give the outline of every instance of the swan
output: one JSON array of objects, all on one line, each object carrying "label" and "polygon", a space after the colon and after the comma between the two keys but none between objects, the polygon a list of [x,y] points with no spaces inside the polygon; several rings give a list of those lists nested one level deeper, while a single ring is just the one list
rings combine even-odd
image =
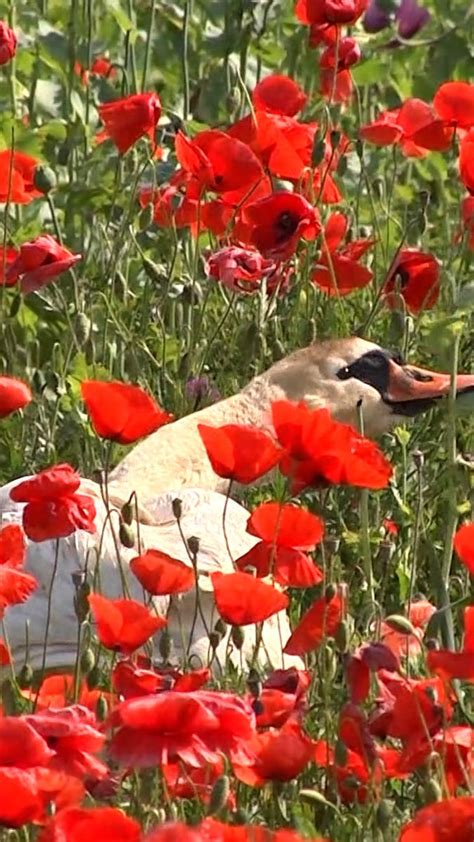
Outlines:
[{"label": "swan", "polygon": [[[86,575],[92,581],[99,569],[101,593],[113,599],[123,596],[123,577],[130,597],[143,601],[143,591],[128,567],[130,560],[146,548],[159,549],[190,565],[188,538],[198,539],[197,567],[200,610],[195,624],[196,591],[177,597],[156,597],[152,600],[161,615],[167,614],[170,643],[169,663],[202,666],[210,664],[215,671],[224,670],[228,657],[238,668],[255,658],[256,627],[245,627],[243,644],[238,649],[231,641],[228,629],[215,650],[210,649],[209,634],[218,619],[208,575],[214,571],[233,572],[232,560],[246,553],[258,540],[245,532],[249,512],[236,500],[227,497],[228,482],[214,474],[198,432],[200,422],[216,426],[228,423],[249,424],[271,431],[270,404],[276,399],[303,400],[312,408],[326,406],[337,420],[357,426],[362,412],[365,434],[374,437],[430,408],[450,390],[451,377],[406,363],[399,355],[358,337],[317,343],[288,355],[257,376],[237,394],[163,427],[135,446],[111,473],[108,500],[117,517],[109,516],[98,485],[84,478],[79,491],[94,496],[97,510],[95,535],[79,531],[59,542],[57,570],[53,579],[56,541],[29,542],[25,570],[35,576],[39,586],[25,604],[10,607],[5,613],[4,629],[16,673],[27,663],[34,670],[61,671],[72,670],[76,660],[78,623],[74,608],[75,584]],[[261,642],[257,651],[258,664],[277,667],[302,666],[299,658],[283,655],[281,650],[290,632],[288,618],[283,611],[263,623]],[[134,491],[138,501],[134,546],[130,548],[118,545],[118,510]],[[23,505],[12,501],[9,493],[24,477],[0,488],[0,524],[21,523]],[[474,375],[459,375],[455,384],[458,393],[474,390]],[[48,637],[45,643],[45,630],[49,598],[52,604]],[[158,633],[154,654],[156,662],[160,662]],[[176,499],[181,511],[178,524],[176,517]],[[226,541],[222,527],[225,505]]]}]

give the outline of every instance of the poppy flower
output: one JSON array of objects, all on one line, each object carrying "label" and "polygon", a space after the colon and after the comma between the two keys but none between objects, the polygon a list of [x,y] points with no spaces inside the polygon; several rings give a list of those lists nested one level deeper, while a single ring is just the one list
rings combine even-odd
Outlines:
[{"label": "poppy flower", "polygon": [[18,568],[23,566],[26,556],[26,544],[23,529],[17,524],[13,524],[4,525],[0,530],[0,565],[7,565],[12,568]]},{"label": "poppy flower", "polygon": [[73,254],[49,235],[41,235],[34,240],[21,244],[17,257],[8,268],[6,275],[7,284],[12,284],[19,281],[21,291],[26,294],[40,289],[47,284],[54,278],[71,269],[81,258],[81,254]]},{"label": "poppy flower", "polygon": [[5,767],[0,767],[0,789],[2,796],[0,803],[0,827],[13,828],[19,828],[28,823],[39,821],[44,811],[44,805],[34,772],[16,767]]},{"label": "poppy flower", "polygon": [[238,569],[244,572],[249,572],[249,568],[255,569],[257,578],[263,578],[272,575],[276,582],[283,587],[305,588],[314,586],[323,580],[323,575],[320,569],[309,556],[298,549],[277,546],[272,543],[260,541],[244,555],[237,559],[235,563]]},{"label": "poppy flower", "polygon": [[[218,193],[228,203],[240,202],[264,176],[262,164],[249,146],[238,139],[218,130],[206,130],[198,134],[191,140],[179,131],[176,136],[175,149],[178,160],[183,170],[193,178],[187,190],[189,197],[199,199],[202,192],[206,190]],[[189,193],[194,186],[196,191],[195,195]]]},{"label": "poppy flower", "polygon": [[109,137],[115,144],[120,154],[125,154],[142,136],[148,136],[155,147],[155,132],[161,113],[161,103],[159,97],[153,93],[143,93],[128,96],[99,106],[98,111],[105,128],[97,137],[99,143]]},{"label": "poppy flower", "polygon": [[462,796],[441,800],[424,807],[416,813],[414,819],[402,826],[399,842],[421,842],[425,839],[429,842],[450,842],[454,839],[458,842],[471,842],[474,836],[474,797],[468,796]]},{"label": "poppy flower", "polygon": [[435,613],[436,609],[429,601],[422,599],[411,603],[408,614],[408,619],[414,632],[404,632],[392,623],[382,622],[380,626],[380,634],[382,642],[394,652],[399,657],[405,657],[412,658],[417,656],[421,653],[423,636],[427,625],[432,615]]},{"label": "poppy flower", "polygon": [[294,116],[305,107],[307,100],[306,94],[294,80],[287,76],[279,74],[273,74],[266,77],[257,84],[252,93],[252,101],[255,109],[292,117]]},{"label": "poppy flower", "polygon": [[454,548],[457,554],[468,570],[471,575],[474,575],[474,523],[466,523],[459,528],[454,538]]},{"label": "poppy flower", "polygon": [[474,194],[474,129],[470,129],[461,139],[459,147],[459,167],[460,177],[462,182],[470,194]]},{"label": "poppy flower", "polygon": [[281,504],[277,502],[266,502],[254,509],[247,523],[246,531],[250,534],[254,535],[267,543],[280,547],[304,550],[311,550],[320,542],[323,536],[323,524],[320,518],[303,508],[293,504]]},{"label": "poppy flower", "polygon": [[117,70],[107,57],[99,57],[94,58],[89,70],[83,67],[79,61],[76,61],[74,65],[74,73],[80,78],[81,82],[84,86],[88,86],[90,74],[91,75],[103,77],[110,79],[114,79],[117,75]]},{"label": "poppy flower", "polygon": [[421,99],[409,98],[398,108],[382,112],[372,123],[362,126],[360,130],[360,137],[379,146],[398,144],[404,156],[422,157],[429,150],[445,151],[451,145],[453,130],[440,119],[432,107]]},{"label": "poppy flower", "polygon": [[168,668],[160,670],[141,667],[124,660],[118,662],[113,669],[112,678],[113,687],[119,695],[126,699],[147,695],[165,690],[172,690],[176,692],[189,692],[201,689],[209,680],[211,673],[208,668],[196,669],[186,673],[181,673],[178,669]]},{"label": "poppy flower", "polygon": [[153,615],[143,604],[131,599],[109,599],[99,594],[95,593],[89,595],[88,600],[95,623],[98,637],[103,646],[112,650],[128,655],[145,644],[151,636],[168,624],[166,619],[160,616]]},{"label": "poppy flower", "polygon": [[371,733],[384,739],[388,736],[402,740],[405,745],[414,744],[427,734],[436,734],[444,722],[449,722],[453,711],[449,690],[441,678],[421,679],[408,679],[396,673],[391,673],[380,670],[377,675],[377,680],[380,690],[380,703],[370,716],[369,724]]},{"label": "poppy flower", "polygon": [[224,621],[232,625],[247,625],[262,622],[274,614],[286,608],[289,603],[288,597],[279,590],[247,573],[241,572],[226,574],[216,572],[211,574],[211,578],[217,610]]},{"label": "poppy flower", "polygon": [[142,836],[140,824],[134,819],[127,816],[120,809],[113,807],[93,807],[87,808],[71,807],[59,811],[50,819],[39,834],[38,842],[62,842],[67,839],[67,842],[82,842],[86,839],[99,839],[103,842],[140,842]]},{"label": "poppy flower", "polygon": [[32,394],[28,385],[23,381],[13,377],[5,376],[0,376],[0,418],[3,418],[20,409],[22,409],[32,401]]},{"label": "poppy flower", "polygon": [[62,709],[52,709],[25,716],[24,721],[40,735],[54,752],[49,764],[51,767],[82,779],[87,778],[93,780],[104,778],[108,773],[108,767],[95,756],[101,751],[105,740],[104,736],[98,729],[94,713],[80,705],[76,704]]},{"label": "poppy flower", "polygon": [[314,283],[330,295],[346,295],[357,289],[367,286],[373,278],[373,273],[358,262],[365,252],[374,245],[375,239],[360,239],[351,241],[345,246],[341,245],[347,233],[349,225],[347,217],[343,213],[336,212],[331,215],[325,225],[322,253],[317,265],[312,274],[311,278]]},{"label": "poppy flower", "polygon": [[338,43],[328,45],[319,58],[320,78],[320,91],[324,97],[335,102],[347,102],[352,95],[353,85],[349,68],[360,60],[361,51],[357,42],[352,37],[343,37]]},{"label": "poppy flower", "polygon": [[198,430],[214,472],[219,476],[243,484],[249,484],[266,474],[276,466],[281,455],[281,451],[268,434],[263,431],[253,427],[235,424],[224,425],[220,427],[213,427],[198,423]]},{"label": "poppy flower", "polygon": [[76,493],[81,481],[79,474],[68,464],[61,464],[41,471],[34,478],[21,481],[10,492],[11,499],[16,502],[23,502],[27,504],[23,510],[23,527],[26,534],[30,539],[37,542],[65,537],[80,529],[90,532],[95,532],[94,520],[96,513],[94,502],[91,497]]},{"label": "poppy flower", "polygon": [[11,59],[16,55],[17,39],[14,30],[4,21],[0,21],[0,65],[4,65],[11,61]]},{"label": "poppy flower", "polygon": [[[144,838],[144,842],[176,842],[177,839],[180,842],[203,842],[203,838],[198,828],[191,827],[181,822],[168,822],[151,830]],[[210,837],[205,842],[214,842],[214,838]],[[221,837],[217,838],[216,842],[221,842]]]},{"label": "poppy flower", "polygon": [[358,647],[355,652],[348,657],[346,664],[346,676],[350,694],[350,699],[353,704],[358,705],[365,701],[370,692],[370,679],[371,673],[382,669],[393,672],[399,669],[398,657],[383,642],[372,642]]},{"label": "poppy flower", "polygon": [[[277,177],[296,183],[301,179],[306,168],[310,168],[315,135],[318,126],[315,122],[303,123],[292,117],[263,110],[256,110],[254,114],[243,117],[228,129],[228,134],[239,139],[252,149],[268,172]],[[258,196],[253,193],[249,199],[253,202],[266,196],[270,190]],[[265,188],[265,181],[258,186],[262,192]]]},{"label": "poppy flower", "polygon": [[6,565],[0,565],[0,619],[3,617],[5,609],[11,606],[25,602],[38,587],[38,583],[35,577]]},{"label": "poppy flower", "polygon": [[108,723],[113,730],[109,748],[110,757],[122,765],[140,768],[182,761],[196,768],[219,761],[223,754],[232,760],[243,764],[252,760],[245,746],[255,731],[255,719],[251,706],[238,696],[228,693],[202,690],[188,693],[163,692],[157,695],[131,699],[121,703],[113,710]]},{"label": "poppy flower", "polygon": [[296,16],[303,24],[322,24],[353,25],[364,12],[368,5],[369,0],[297,0],[295,11]]},{"label": "poppy flower", "polygon": [[326,484],[345,484],[375,489],[386,488],[392,473],[391,467],[375,443],[361,436],[350,426],[333,420],[326,409],[310,410],[304,402],[296,404],[289,401],[274,401],[271,408],[273,424],[277,438],[284,450],[279,466],[280,471],[289,478],[292,492],[297,493],[308,486],[318,486]]},{"label": "poppy flower", "polygon": [[271,195],[243,207],[241,213],[241,225],[236,226],[235,236],[243,238],[246,243],[258,249],[264,257],[277,257],[282,260],[290,257],[294,252],[301,237],[312,241],[320,232],[321,228],[318,211],[302,195],[285,191],[277,191]]},{"label": "poppy flower", "polygon": [[[199,799],[200,803],[209,804],[214,784],[218,778],[225,774],[225,763],[223,757],[217,763],[209,764],[202,768],[194,768],[183,763],[175,764],[167,764],[162,767],[162,772],[168,797],[175,799]],[[235,797],[230,789],[225,805],[230,809],[235,809]],[[202,842],[201,837],[198,842]]]},{"label": "poppy flower", "polygon": [[35,171],[40,162],[35,158],[17,150],[13,151],[7,149],[0,152],[0,202],[4,203],[9,202],[19,204],[27,204],[43,195],[34,185]]},{"label": "poppy flower", "polygon": [[[21,691],[23,697],[35,703],[36,711],[52,708],[64,708],[73,700],[75,690],[73,674],[55,674],[45,677],[38,689],[26,689]],[[78,704],[95,713],[98,701],[101,697],[108,699],[111,695],[100,689],[89,689],[84,681],[79,684]]]},{"label": "poppy flower", "polygon": [[265,281],[267,291],[269,295],[283,279],[282,275],[278,272],[278,264],[273,260],[263,258],[257,250],[241,248],[234,246],[227,246],[209,255],[205,262],[205,271],[207,276],[215,279],[232,292],[242,294],[253,294],[259,291]]},{"label": "poppy flower", "polygon": [[8,666],[11,662],[11,657],[10,652],[6,644],[0,639],[0,666]]},{"label": "poppy flower", "polygon": [[18,256],[18,249],[11,247],[4,248],[0,246],[0,285],[10,286],[14,285],[14,282],[8,283],[6,277],[7,271],[10,266]]},{"label": "poppy flower", "polygon": [[153,595],[169,595],[183,593],[191,589],[195,584],[195,575],[194,570],[178,560],[161,551],[151,549],[130,561],[130,568],[144,589]]},{"label": "poppy flower", "polygon": [[343,618],[345,610],[345,601],[340,591],[336,591],[335,595],[327,594],[316,600],[297,625],[284,647],[284,653],[291,655],[302,655],[317,648],[325,638],[334,636]]},{"label": "poppy flower", "polygon": [[234,763],[234,772],[238,780],[250,786],[259,787],[270,781],[286,782],[294,779],[300,774],[311,760],[314,753],[314,743],[303,731],[300,725],[294,722],[288,722],[278,730],[274,729],[254,735],[248,744],[255,756],[255,760],[252,765],[240,766]]},{"label": "poppy flower", "polygon": [[103,438],[111,440],[123,445],[134,443],[139,439],[149,435],[165,424],[173,420],[173,416],[160,408],[151,396],[140,387],[135,385],[114,381],[107,382],[92,380],[86,380],[81,383],[81,392],[93,428],[97,435]]},{"label": "poppy flower", "polygon": [[460,81],[444,82],[437,90],[433,100],[433,105],[439,117],[449,125],[463,129],[471,129],[474,125],[474,85],[467,82]]},{"label": "poppy flower", "polygon": [[13,716],[1,716],[0,721],[0,767],[6,767],[10,766],[25,769],[36,766],[47,766],[54,755],[54,751],[50,749],[42,736],[27,722],[25,717]]},{"label": "poppy flower", "polygon": [[397,309],[400,297],[404,302],[409,312],[416,315],[425,310],[434,307],[439,297],[440,289],[440,269],[438,261],[431,253],[427,253],[414,248],[401,249],[391,269],[383,287],[385,302],[390,309]]}]

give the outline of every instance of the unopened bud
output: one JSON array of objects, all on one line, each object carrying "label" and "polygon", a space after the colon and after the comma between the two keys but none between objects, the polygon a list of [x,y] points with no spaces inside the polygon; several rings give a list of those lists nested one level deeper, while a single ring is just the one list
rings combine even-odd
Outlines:
[{"label": "unopened bud", "polygon": [[149,279],[154,283],[159,286],[163,285],[163,281],[166,281],[166,277],[163,272],[156,264],[144,255],[142,257],[142,265],[145,272]]},{"label": "unopened bud", "polygon": [[313,146],[312,157],[312,166],[316,167],[320,165],[324,159],[325,154],[326,146],[324,139],[320,138],[316,138]]},{"label": "unopened bud", "polygon": [[347,652],[349,643],[349,627],[347,621],[343,620],[339,625],[334,636],[336,646],[339,652],[343,653]]},{"label": "unopened bud", "polygon": [[426,782],[423,788],[424,801],[428,804],[440,801],[442,800],[442,791],[440,786],[436,779],[430,777]]},{"label": "unopened bud", "polygon": [[339,550],[340,544],[340,540],[337,536],[329,535],[324,539],[324,549],[327,554],[331,559]]},{"label": "unopened bud", "polygon": [[247,681],[247,685],[251,694],[255,698],[260,698],[262,691],[262,685],[260,677],[258,673],[255,669],[251,669],[248,676]]},{"label": "unopened bud", "polygon": [[135,544],[135,536],[133,531],[130,526],[123,522],[121,522],[119,528],[119,537],[121,544],[125,547],[129,549],[133,548]]},{"label": "unopened bud", "polygon": [[158,645],[159,652],[162,659],[165,663],[169,661],[170,656],[171,652],[171,636],[169,631],[166,627],[161,633]]},{"label": "unopened bud", "polygon": [[90,670],[86,677],[87,685],[89,690],[95,689],[99,686],[101,677],[101,673],[99,668],[97,664]]},{"label": "unopened bud", "polygon": [[218,634],[222,637],[226,634],[228,629],[227,624],[221,619],[223,618],[219,618],[215,624],[214,629]]},{"label": "unopened bud", "polygon": [[375,813],[375,821],[378,829],[384,833],[390,826],[393,808],[391,803],[385,799],[382,799],[378,804]]},{"label": "unopened bud", "polygon": [[129,526],[133,523],[134,517],[134,508],[131,502],[127,501],[122,507],[120,511],[121,518],[124,523]]},{"label": "unopened bud", "polygon": [[424,462],[424,455],[422,451],[417,449],[413,451],[412,455],[415,466],[419,469],[423,468]]},{"label": "unopened bud", "polygon": [[230,782],[227,775],[220,775],[215,781],[210,796],[208,808],[208,815],[214,815],[222,811],[226,806],[228,801],[230,790]]},{"label": "unopened bud", "polygon": [[83,675],[88,675],[95,666],[95,659],[94,654],[91,648],[86,648],[81,656],[80,663],[80,670]]},{"label": "unopened bud", "polygon": [[138,227],[141,232],[145,231],[149,228],[153,221],[154,213],[154,207],[152,203],[148,203],[140,212],[138,216]]},{"label": "unopened bud", "polygon": [[394,614],[387,616],[384,622],[393,630],[401,634],[410,635],[416,635],[416,631],[410,620],[405,617],[401,615]]},{"label": "unopened bud", "polygon": [[332,149],[336,150],[339,145],[341,137],[341,132],[338,130],[332,130],[330,133],[330,142]]},{"label": "unopened bud", "polygon": [[348,752],[347,748],[345,744],[341,739],[337,739],[335,744],[334,753],[334,758],[337,766],[344,767],[346,766],[348,758]]},{"label": "unopened bud", "polygon": [[55,173],[49,166],[40,165],[35,168],[33,181],[35,188],[42,193],[46,195],[57,186],[57,179]]},{"label": "unopened bud", "polygon": [[189,550],[193,556],[197,556],[199,552],[200,543],[199,538],[195,536],[191,536],[187,541]]},{"label": "unopened bud", "polygon": [[108,705],[105,697],[102,694],[98,699],[96,705],[96,717],[100,722],[105,720],[107,716],[108,712]]},{"label": "unopened bud", "polygon": [[84,580],[78,587],[74,599],[74,605],[75,613],[79,623],[82,624],[87,618],[90,611],[90,607],[88,598],[91,592],[91,587],[88,581]]},{"label": "unopened bud", "polygon": [[91,329],[91,322],[85,313],[80,312],[76,316],[74,326],[75,331],[75,335],[78,343],[81,347],[86,343],[89,338]]},{"label": "unopened bud", "polygon": [[33,679],[34,675],[32,667],[28,664],[24,664],[18,676],[17,681],[18,684],[21,689],[27,689],[31,686]]},{"label": "unopened bud", "polygon": [[245,637],[245,633],[242,627],[238,626],[233,626],[231,630],[231,640],[234,646],[239,650],[241,650],[244,644]]},{"label": "unopened bud", "polygon": [[337,588],[335,584],[331,583],[330,583],[326,586],[325,590],[324,595],[326,601],[328,602],[334,599],[337,594]]},{"label": "unopened bud", "polygon": [[354,145],[355,153],[356,151],[357,156],[361,159],[363,158],[363,144],[361,140],[357,139]]},{"label": "unopened bud", "polygon": [[210,632],[209,637],[209,641],[211,648],[213,652],[217,649],[221,642],[222,638],[222,637],[219,633],[214,630]]},{"label": "unopened bud", "polygon": [[176,519],[176,520],[180,520],[182,516],[182,502],[179,498],[175,498],[172,502],[172,510],[173,514]]}]

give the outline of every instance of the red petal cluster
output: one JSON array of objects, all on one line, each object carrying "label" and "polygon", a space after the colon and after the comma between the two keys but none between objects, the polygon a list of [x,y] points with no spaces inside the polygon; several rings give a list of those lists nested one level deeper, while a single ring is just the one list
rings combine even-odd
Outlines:
[{"label": "red petal cluster", "polygon": [[160,408],[149,394],[144,391],[141,387],[116,381],[107,382],[91,380],[86,380],[81,383],[81,392],[93,427],[97,435],[124,445],[130,444],[145,436],[149,435],[165,424],[173,420],[173,416]]}]

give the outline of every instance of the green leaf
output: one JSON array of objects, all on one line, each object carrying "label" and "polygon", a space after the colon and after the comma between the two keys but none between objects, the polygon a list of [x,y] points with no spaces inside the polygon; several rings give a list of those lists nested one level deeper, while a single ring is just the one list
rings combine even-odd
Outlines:
[{"label": "green leaf", "polygon": [[385,71],[385,64],[379,59],[372,58],[362,62],[353,69],[352,73],[355,83],[360,86],[364,86],[378,82]]}]

